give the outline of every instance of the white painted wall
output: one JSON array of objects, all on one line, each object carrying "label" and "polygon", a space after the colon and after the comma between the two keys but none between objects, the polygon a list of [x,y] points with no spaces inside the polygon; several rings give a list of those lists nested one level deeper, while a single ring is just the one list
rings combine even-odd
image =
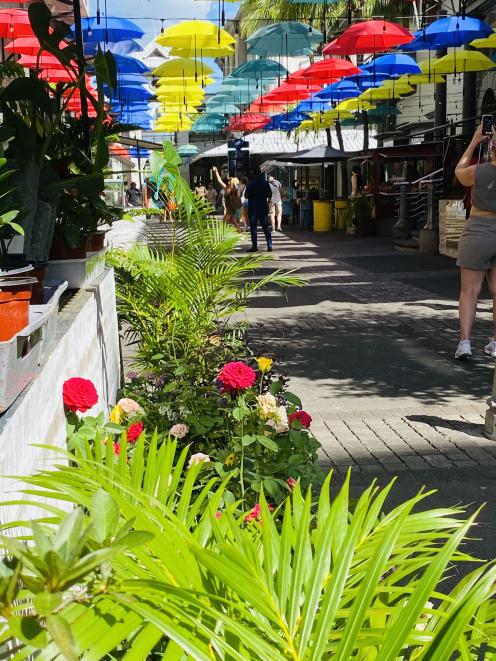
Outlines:
[{"label": "white painted wall", "polygon": [[[94,285],[76,294],[59,313],[59,329],[56,341],[38,375],[10,408],[0,419],[0,476],[10,475],[23,476],[48,467],[57,455],[49,450],[33,447],[34,444],[47,444],[64,448],[66,439],[64,409],[62,399],[62,386],[66,379],[77,376],[92,379],[101,398],[91,413],[106,409],[115,401],[120,381],[120,362],[118,330],[115,297],[115,284],[113,270],[106,270]],[[6,513],[6,507],[1,510],[2,523],[6,520],[30,519],[40,515],[39,507],[12,506]],[[22,484],[20,480],[0,477],[0,491],[4,501],[15,497],[14,493]]]}]

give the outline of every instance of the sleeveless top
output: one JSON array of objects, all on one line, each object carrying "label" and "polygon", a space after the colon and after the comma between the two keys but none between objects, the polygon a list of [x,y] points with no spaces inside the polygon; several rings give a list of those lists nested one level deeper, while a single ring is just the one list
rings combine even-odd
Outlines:
[{"label": "sleeveless top", "polygon": [[472,205],[483,211],[496,212],[496,166],[489,163],[484,163],[476,166],[475,173],[475,182],[472,191]]}]

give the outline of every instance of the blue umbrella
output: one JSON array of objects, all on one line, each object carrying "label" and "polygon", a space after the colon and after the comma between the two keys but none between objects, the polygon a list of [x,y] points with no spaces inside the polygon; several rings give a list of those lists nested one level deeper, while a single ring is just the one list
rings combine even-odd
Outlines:
[{"label": "blue umbrella", "polygon": [[329,85],[324,88],[313,97],[322,101],[340,101],[345,99],[358,97],[361,93],[357,85],[353,82],[343,78],[341,81]]},{"label": "blue umbrella", "polygon": [[350,81],[357,85],[360,91],[364,91],[365,90],[373,87],[377,87],[381,86],[384,81],[390,78],[389,74],[376,72],[376,73],[363,72],[362,74],[358,74],[347,77],[340,82],[346,81]]},{"label": "blue umbrella", "polygon": [[[83,40],[85,43],[94,42],[117,42],[125,40],[139,39],[144,35],[144,31],[135,23],[126,18],[107,16],[100,17],[82,17]],[[75,29],[73,24],[70,30],[74,33]]]},{"label": "blue umbrella", "polygon": [[319,98],[318,93],[311,95],[310,98],[300,102],[294,109],[294,111],[306,113],[311,112],[316,112],[325,111],[330,109],[330,104],[329,100]]},{"label": "blue umbrella", "polygon": [[139,151],[137,147],[129,147],[129,152],[131,157],[136,158],[140,157],[141,158],[148,158],[150,154],[150,150],[144,149],[139,148]]},{"label": "blue umbrella", "polygon": [[117,101],[124,100],[122,101],[143,100],[153,98],[153,94],[143,87],[139,85],[128,85],[118,86],[116,91],[104,85],[104,94],[112,101]]},{"label": "blue umbrella", "polygon": [[415,38],[410,42],[402,45],[398,47],[398,50],[404,51],[408,51],[429,50],[432,48],[431,44],[423,39],[424,34],[424,30],[419,30],[413,33]]},{"label": "blue umbrella", "polygon": [[[110,42],[105,45],[105,49],[115,54],[128,55],[131,53],[143,51],[143,47],[135,40],[126,40],[118,42]],[[84,43],[84,54],[87,56],[94,56],[98,49],[99,43],[95,42]]]},{"label": "blue umbrella", "polygon": [[149,73],[149,69],[144,63],[137,59],[126,55],[114,54],[114,58],[116,63],[118,73]]},{"label": "blue umbrella", "polygon": [[374,58],[366,64],[361,66],[362,69],[370,73],[380,72],[392,76],[399,76],[405,74],[420,74],[421,70],[419,66],[411,56],[398,53],[391,53],[378,57]]},{"label": "blue umbrella", "polygon": [[426,27],[422,32],[420,39],[430,44],[430,49],[457,47],[470,42],[478,38],[484,38],[492,34],[493,30],[488,24],[476,18],[468,16],[450,16],[438,19]]}]

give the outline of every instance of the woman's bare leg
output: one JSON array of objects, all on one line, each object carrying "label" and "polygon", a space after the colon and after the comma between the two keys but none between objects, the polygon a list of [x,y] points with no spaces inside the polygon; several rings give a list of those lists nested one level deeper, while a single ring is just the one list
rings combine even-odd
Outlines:
[{"label": "woman's bare leg", "polygon": [[459,303],[460,337],[461,340],[469,340],[471,333],[475,317],[478,299],[483,281],[486,273],[482,271],[461,268],[461,289]]},{"label": "woman's bare leg", "polygon": [[493,330],[492,339],[496,339],[496,267],[492,267],[486,274],[486,276],[492,299],[493,307]]}]

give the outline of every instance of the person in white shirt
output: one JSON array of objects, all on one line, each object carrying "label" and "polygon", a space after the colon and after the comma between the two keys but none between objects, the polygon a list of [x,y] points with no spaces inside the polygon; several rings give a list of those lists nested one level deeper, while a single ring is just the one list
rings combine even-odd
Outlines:
[{"label": "person in white shirt", "polygon": [[276,180],[273,176],[269,176],[268,181],[272,194],[269,204],[269,215],[272,232],[277,231],[282,232],[282,200],[281,191],[282,185],[280,181]]}]

